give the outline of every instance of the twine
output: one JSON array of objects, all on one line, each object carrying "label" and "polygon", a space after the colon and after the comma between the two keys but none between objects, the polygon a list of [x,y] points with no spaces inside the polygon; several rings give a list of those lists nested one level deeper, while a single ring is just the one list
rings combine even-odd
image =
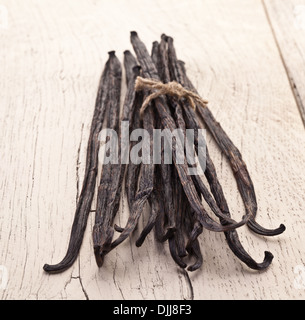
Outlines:
[{"label": "twine", "polygon": [[186,89],[180,84],[175,81],[169,82],[165,84],[157,80],[153,79],[147,79],[137,76],[135,84],[135,90],[140,91],[146,89],[153,91],[150,95],[147,96],[142,105],[140,111],[140,117],[142,118],[145,110],[151,101],[156,98],[162,95],[167,95],[176,97],[179,99],[185,98],[189,103],[191,107],[195,110],[197,104],[202,105],[200,106],[205,107],[208,102],[207,100],[202,98],[197,94],[192,91]]}]

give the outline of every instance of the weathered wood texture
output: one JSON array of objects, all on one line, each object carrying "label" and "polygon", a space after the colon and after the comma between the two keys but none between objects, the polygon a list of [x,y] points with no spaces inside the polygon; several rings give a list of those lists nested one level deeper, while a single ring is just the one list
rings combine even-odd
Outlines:
[{"label": "weathered wood texture", "polygon": [[[305,252],[304,241],[305,183],[304,168],[305,132],[297,103],[304,100],[304,30],[296,30],[291,26],[295,1],[217,0],[196,1],[148,0],[85,1],[7,0],[0,3],[9,23],[0,25],[1,52],[0,103],[0,263],[9,272],[6,288],[0,288],[0,299],[288,299],[305,298]],[[43,263],[57,263],[64,255],[68,244],[71,225],[84,173],[86,148],[99,78],[109,50],[115,50],[122,62],[124,49],[133,50],[128,37],[131,30],[137,30],[141,38],[148,46],[164,32],[174,37],[178,57],[185,61],[189,76],[201,94],[209,99],[210,109],[242,153],[255,187],[258,203],[257,221],[266,227],[273,228],[284,222],[287,228],[284,234],[273,238],[266,238],[255,235],[245,227],[239,228],[240,240],[257,261],[262,261],[264,250],[271,251],[276,258],[266,272],[252,272],[234,256],[227,246],[223,234],[204,231],[200,238],[204,262],[202,267],[192,274],[179,270],[171,258],[167,247],[156,243],[151,233],[140,249],[134,246],[136,235],[108,255],[102,268],[98,269],[95,262],[91,233],[94,222],[94,213],[89,219],[80,255],[73,267],[61,274],[49,275],[42,271]],[[212,138],[208,135],[209,150],[225,192],[234,219],[238,221],[245,212],[229,165],[218,149]],[[124,199],[116,222],[123,225],[127,217],[127,205]],[[289,78],[295,83],[300,98],[295,99]],[[127,90],[123,85],[122,98]]]},{"label": "weathered wood texture", "polygon": [[271,25],[278,48],[280,52],[285,69],[301,115],[305,127],[305,71],[304,67],[305,51],[304,35],[305,33],[305,0],[292,0],[288,1],[280,0],[265,0],[263,3],[265,7],[266,14]]}]

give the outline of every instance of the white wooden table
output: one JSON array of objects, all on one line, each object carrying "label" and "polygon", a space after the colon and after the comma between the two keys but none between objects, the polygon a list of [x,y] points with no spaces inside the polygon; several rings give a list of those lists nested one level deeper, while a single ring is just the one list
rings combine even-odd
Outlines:
[{"label": "white wooden table", "polygon": [[[152,1],[144,0],[67,0],[0,0],[0,7],[0,130],[0,299],[305,299],[305,129],[305,0],[299,0],[156,0]],[[167,246],[156,243],[151,233],[141,248],[134,247],[135,237],[130,238],[107,256],[103,268],[97,269],[93,253],[91,233],[95,216],[90,216],[79,258],[70,269],[61,274],[49,275],[42,270],[43,263],[58,263],[65,254],[76,204],[83,178],[87,142],[98,82],[108,51],[115,50],[121,60],[125,49],[132,49],[129,39],[130,30],[136,30],[150,50],[152,42],[165,33],[174,37],[178,57],[185,61],[189,76],[201,94],[209,99],[210,109],[242,153],[255,187],[259,207],[257,221],[266,227],[272,228],[284,223],[288,229],[282,235],[270,238],[255,235],[246,227],[239,228],[241,242],[257,261],[262,261],[265,249],[274,253],[273,263],[265,273],[252,271],[239,261],[228,248],[223,234],[204,231],[200,238],[204,262],[202,268],[193,273],[186,273],[178,268],[170,256]],[[212,138],[208,135],[208,144],[234,218],[239,219],[243,213],[243,205],[228,163],[219,151]],[[126,203],[119,210],[121,222],[126,218]]]}]

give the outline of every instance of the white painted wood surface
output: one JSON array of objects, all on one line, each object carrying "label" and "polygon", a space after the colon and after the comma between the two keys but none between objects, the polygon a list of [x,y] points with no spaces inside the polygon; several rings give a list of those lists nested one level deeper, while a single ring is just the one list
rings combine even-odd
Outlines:
[{"label": "white painted wood surface", "polygon": [[[248,0],[162,1],[134,0],[98,1],[0,0],[0,64],[1,62],[0,90],[0,264],[7,273],[7,285],[0,287],[0,299],[262,299],[305,299],[305,250],[304,246],[305,212],[305,131],[283,61],[288,61],[290,73],[298,79],[300,100],[304,99],[304,73],[297,75],[298,70],[304,69],[304,62],[300,58],[294,66],[294,52],[305,45],[304,30],[295,31],[285,24],[280,11],[285,1],[285,14],[290,16],[296,1]],[[205,262],[199,271],[187,273],[178,269],[170,256],[166,245],[157,244],[151,234],[141,248],[135,248],[134,236],[108,255],[103,267],[99,270],[94,259],[91,235],[93,215],[89,220],[79,258],[71,268],[62,274],[48,275],[41,270],[44,263],[57,263],[65,254],[77,199],[83,176],[87,141],[98,81],[109,50],[115,50],[121,60],[125,49],[132,49],[129,39],[130,30],[136,30],[148,47],[164,32],[174,37],[178,56],[185,61],[189,76],[201,94],[209,99],[211,110],[240,150],[247,165],[255,186],[259,207],[257,219],[265,227],[276,227],[283,222],[287,228],[284,234],[271,238],[254,235],[244,226],[238,231],[244,247],[260,262],[266,249],[274,253],[274,261],[266,272],[251,271],[236,258],[226,245],[224,235],[204,231],[200,239]],[[243,213],[243,206],[228,164],[210,137],[208,144],[234,218],[239,219]],[[126,220],[126,203],[120,209],[120,221]],[[287,42],[292,47],[284,49]]]},{"label": "white painted wood surface", "polygon": [[304,34],[305,30],[305,1],[295,0],[286,1],[280,0],[272,0],[264,2],[265,8],[269,22],[273,31],[275,40],[277,44],[288,77],[302,118],[305,126],[305,76],[305,71],[303,67],[305,54]]}]

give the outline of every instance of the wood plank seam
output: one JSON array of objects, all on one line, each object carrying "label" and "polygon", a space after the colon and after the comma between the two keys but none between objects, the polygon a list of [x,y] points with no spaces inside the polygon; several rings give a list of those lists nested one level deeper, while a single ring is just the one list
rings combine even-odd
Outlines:
[{"label": "wood plank seam", "polygon": [[279,52],[280,58],[284,67],[290,86],[291,89],[303,123],[304,128],[305,130],[305,107],[303,103],[297,86],[292,73],[290,71],[286,62],[280,46],[271,20],[268,11],[267,7],[265,3],[265,0],[261,0],[267,20],[270,26],[273,37],[277,48]]}]

